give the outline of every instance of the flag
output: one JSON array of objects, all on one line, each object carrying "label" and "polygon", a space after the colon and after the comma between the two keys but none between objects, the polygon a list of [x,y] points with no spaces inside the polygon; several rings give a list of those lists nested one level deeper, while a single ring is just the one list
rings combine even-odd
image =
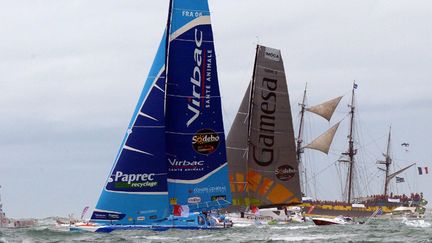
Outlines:
[{"label": "flag", "polygon": [[189,215],[190,210],[189,209],[188,205],[174,205],[173,210],[173,215],[175,216],[188,217]]},{"label": "flag", "polygon": [[174,205],[173,208],[173,215],[176,216],[180,216],[181,214],[181,205]]},{"label": "flag", "polygon": [[376,215],[382,215],[383,213],[381,206],[376,212]]},{"label": "flag", "polygon": [[181,208],[182,209],[181,213],[181,217],[188,217],[190,212],[189,206],[187,205],[182,205]]},{"label": "flag", "polygon": [[428,167],[418,167],[418,171],[419,175],[428,174]]},{"label": "flag", "polygon": [[316,206],[314,206],[310,207],[310,208],[307,213],[307,214],[311,214],[315,207]]},{"label": "flag", "polygon": [[250,209],[253,214],[258,215],[259,215],[259,208],[256,206],[250,206]]},{"label": "flag", "polygon": [[404,178],[402,177],[396,177],[396,183],[401,183],[405,182]]},{"label": "flag", "polygon": [[83,210],[81,216],[81,221],[83,219],[89,208],[89,206],[86,206]]},{"label": "flag", "polygon": [[359,84],[354,83],[353,86],[354,89],[357,89],[358,85]]}]

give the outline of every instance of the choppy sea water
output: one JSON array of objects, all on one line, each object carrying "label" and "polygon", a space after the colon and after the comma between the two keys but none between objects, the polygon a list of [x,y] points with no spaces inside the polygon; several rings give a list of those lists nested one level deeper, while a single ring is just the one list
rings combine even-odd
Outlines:
[{"label": "choppy sea water", "polygon": [[62,228],[58,227],[53,224],[45,222],[36,227],[24,229],[0,229],[0,242],[120,242],[228,242],[432,242],[432,228],[430,220],[380,220],[372,220],[368,225],[350,225],[316,226],[311,222],[300,224],[258,225],[260,226],[253,225],[221,230],[171,230],[159,232],[149,230],[133,231],[121,231],[108,234],[96,233],[87,233],[69,232],[67,228]]}]

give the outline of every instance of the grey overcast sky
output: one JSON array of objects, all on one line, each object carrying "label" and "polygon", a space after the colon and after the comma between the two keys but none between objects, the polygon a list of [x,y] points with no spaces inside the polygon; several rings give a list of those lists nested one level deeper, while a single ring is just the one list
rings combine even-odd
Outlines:
[{"label": "grey overcast sky", "polygon": [[[2,1],[0,15],[0,181],[3,204],[7,214],[12,217],[31,217],[64,216],[70,213],[79,214],[84,206],[94,207],[112,164],[154,56],[166,22],[168,1],[116,0],[42,0],[36,1],[23,0],[19,1]],[[394,135],[393,146],[394,160],[399,168],[415,161],[420,166],[430,166],[432,161],[430,145],[432,114],[432,2],[428,0],[228,0],[210,0],[220,85],[223,98],[225,128],[229,128],[251,76],[256,43],[281,49],[285,64],[295,128],[298,122],[298,106],[306,81],[308,85],[308,101],[312,105],[341,94],[345,95],[332,123],[345,117],[353,80],[357,81],[358,128],[360,152],[365,172],[359,172],[358,176],[366,180],[363,185],[364,194],[378,193],[382,186],[374,161],[382,157],[388,126],[392,124]],[[307,152],[308,164],[315,175],[312,185],[313,195],[325,199],[339,199],[341,184],[337,178],[338,172],[332,163],[345,148],[347,126],[342,125],[330,157],[321,156],[316,152]],[[400,192],[421,191],[432,201],[431,176],[417,176],[414,168],[403,175],[407,181],[394,189]],[[307,141],[330,125],[323,119],[308,114]],[[399,145],[403,142],[410,142],[407,152]]]}]

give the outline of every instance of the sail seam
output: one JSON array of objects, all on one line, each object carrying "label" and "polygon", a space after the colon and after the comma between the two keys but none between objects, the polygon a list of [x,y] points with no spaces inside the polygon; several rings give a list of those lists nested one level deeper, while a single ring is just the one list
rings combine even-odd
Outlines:
[{"label": "sail seam", "polygon": [[[169,131],[165,131],[165,133],[172,134],[188,135],[194,135],[197,133],[185,133],[177,132]],[[219,134],[224,134],[224,132],[218,132],[214,131],[214,133]],[[202,133],[205,134],[212,134],[210,133]]]},{"label": "sail seam", "polygon": [[[188,98],[198,98],[198,96],[196,97],[192,95],[188,96],[180,95],[167,94],[167,96],[173,97]],[[221,96],[199,96],[199,98],[221,98]]]},{"label": "sail seam", "polygon": [[262,65],[258,65],[256,66],[267,70],[268,70],[280,72],[285,74],[285,71],[284,70],[269,68],[267,67]]}]

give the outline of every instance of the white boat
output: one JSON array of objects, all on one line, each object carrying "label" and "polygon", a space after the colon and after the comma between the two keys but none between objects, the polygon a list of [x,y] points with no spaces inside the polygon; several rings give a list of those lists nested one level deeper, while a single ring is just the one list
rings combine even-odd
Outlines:
[{"label": "white boat", "polygon": [[313,217],[312,220],[315,224],[316,225],[320,226],[327,225],[338,225],[357,224],[361,224],[364,222],[355,222],[351,217],[341,216],[336,216],[338,217],[331,218],[317,217]]},{"label": "white boat", "polygon": [[398,217],[403,218],[417,218],[417,219],[426,217],[425,216],[425,214],[426,208],[422,206],[401,206],[392,210],[391,215],[392,218]]}]

